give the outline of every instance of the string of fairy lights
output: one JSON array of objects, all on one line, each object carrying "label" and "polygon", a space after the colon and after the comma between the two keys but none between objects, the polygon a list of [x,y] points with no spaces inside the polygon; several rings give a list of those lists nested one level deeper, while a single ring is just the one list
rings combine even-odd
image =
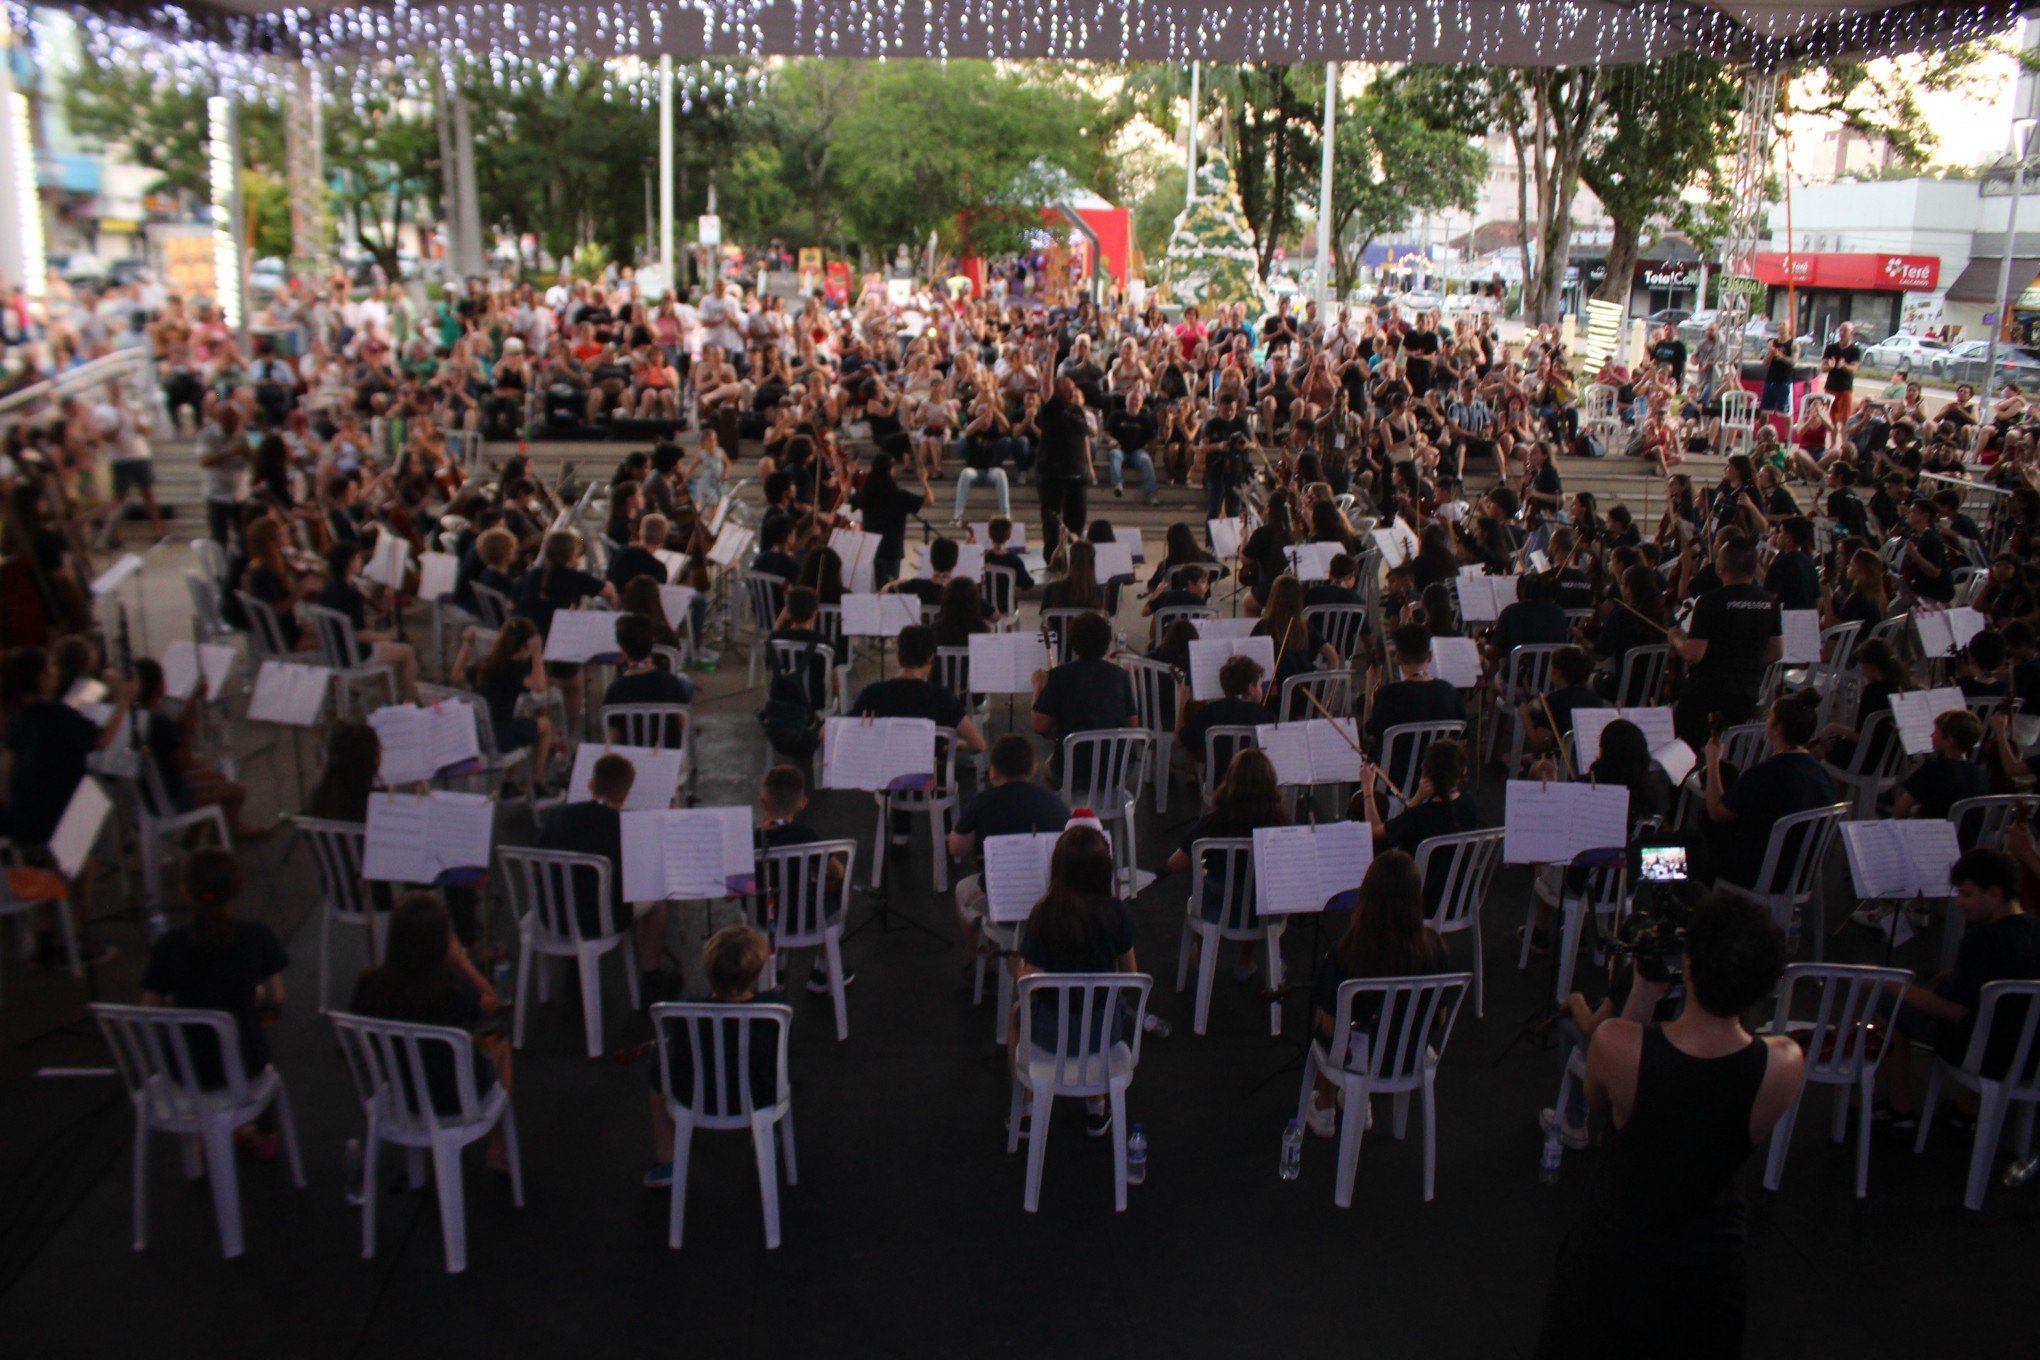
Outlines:
[{"label": "string of fairy lights", "polygon": [[[68,12],[88,56],[181,88],[269,101],[281,94],[293,62],[313,65],[336,95],[425,98],[436,78],[473,70],[510,89],[548,89],[570,68],[594,59],[604,64],[604,96],[651,107],[658,99],[655,55],[675,55],[678,108],[743,99],[768,75],[765,57],[986,58],[1086,61],[1284,61],[1453,62],[1511,66],[1654,60],[1688,50],[1772,70],[1804,55],[1907,52],[1985,38],[2004,29],[2032,0],[1985,0],[1954,6],[1906,4],[1880,10],[1761,6],[1761,24],[1747,27],[1728,10],[1685,0],[1234,0],[700,0],[591,3],[545,0],[426,4],[397,0],[324,9],[293,7],[256,15],[191,11],[173,4],[109,14],[86,6]],[[15,0],[0,0],[17,32],[36,32],[38,11]]]}]

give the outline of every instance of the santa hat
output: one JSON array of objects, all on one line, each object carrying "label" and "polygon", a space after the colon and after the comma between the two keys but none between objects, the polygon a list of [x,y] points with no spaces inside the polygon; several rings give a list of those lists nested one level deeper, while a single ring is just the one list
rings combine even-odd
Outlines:
[{"label": "santa hat", "polygon": [[1080,807],[1073,810],[1064,830],[1080,827],[1089,827],[1103,834],[1104,830],[1101,820],[1094,811],[1086,807]]}]

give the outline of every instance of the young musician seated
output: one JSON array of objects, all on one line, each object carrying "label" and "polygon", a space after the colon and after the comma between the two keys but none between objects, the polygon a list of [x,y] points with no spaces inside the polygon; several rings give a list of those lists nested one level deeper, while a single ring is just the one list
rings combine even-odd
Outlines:
[{"label": "young musician seated", "polygon": [[1592,685],[1593,665],[1591,658],[1580,648],[1569,647],[1554,654],[1552,660],[1552,688],[1545,694],[1518,705],[1518,716],[1524,727],[1526,753],[1539,754],[1555,750],[1564,736],[1573,730],[1573,712],[1580,708],[1602,708],[1605,702]]},{"label": "young musician seated", "polygon": [[[804,775],[796,766],[781,764],[770,767],[761,779],[758,804],[763,819],[758,832],[758,846],[763,850],[816,843],[824,838],[817,830],[798,819],[808,804]],[[826,878],[825,918],[832,921],[838,917],[837,905],[844,866],[841,857],[832,855]],[[819,952],[807,983],[810,993],[827,994],[830,990],[826,952]],[[855,974],[846,971],[842,981],[846,987],[855,981]],[[758,877],[762,891],[768,884],[762,865]]]},{"label": "young musician seated", "polygon": [[356,664],[371,662],[390,666],[396,674],[399,695],[407,701],[415,698],[419,667],[415,649],[401,640],[395,628],[369,629],[367,622],[367,599],[353,581],[361,567],[362,547],[355,539],[336,540],[326,552],[327,573],[316,603],[345,615],[353,626],[354,636],[360,654],[350,659]]},{"label": "young musician seated", "polygon": [[[588,938],[631,930],[634,910],[623,896],[621,811],[635,784],[636,770],[628,758],[611,752],[597,759],[591,771],[587,801],[563,803],[545,817],[535,848],[602,857],[610,863],[610,900],[605,904],[594,901],[595,881],[592,873],[578,870],[573,874],[574,905],[580,930]],[[667,908],[656,903],[636,922],[638,959],[645,996],[659,998],[675,991],[657,965],[664,955]]]},{"label": "young musician seated", "polygon": [[1184,706],[1178,741],[1200,771],[1206,758],[1207,735],[1214,726],[1257,726],[1268,722],[1268,692],[1263,668],[1257,660],[1247,655],[1233,655],[1220,666],[1219,677],[1222,697],[1216,700],[1191,702]]},{"label": "young musician seated", "polygon": [[[813,587],[796,586],[786,592],[783,608],[768,638],[768,642],[788,642],[804,647],[829,648],[828,638],[819,630],[819,599]],[[829,663],[817,652],[813,658],[809,681],[811,691],[818,700],[828,697],[825,692],[837,683]],[[839,663],[843,658],[832,658]]]},{"label": "young musician seated", "polygon": [[[953,860],[974,860],[987,837],[1057,831],[1066,826],[1071,812],[1063,799],[1036,781],[1037,764],[1033,743],[1021,734],[1009,733],[993,743],[989,755],[988,786],[966,802],[948,838],[947,849]],[[956,911],[967,940],[976,953],[991,952],[985,942],[986,898],[981,871],[958,881],[955,894]]]},{"label": "young musician seated", "polygon": [[1570,639],[1569,626],[1564,609],[1553,599],[1551,581],[1544,575],[1529,574],[1518,577],[1518,600],[1502,609],[1491,635],[1483,647],[1492,668],[1500,670],[1511,652],[1521,646],[1565,643]]},{"label": "young musician seated", "polygon": [[[1772,705],[1765,729],[1769,755],[1729,785],[1724,777],[1720,736],[1711,737],[1704,747],[1706,820],[1703,825],[1713,874],[1742,886],[1770,892],[1775,884],[1757,884],[1774,824],[1786,816],[1835,803],[1835,787],[1821,761],[1805,749],[1818,730],[1819,695],[1810,689],[1781,695]],[[1777,872],[1782,878],[1792,866],[1781,859]]]},{"label": "young musician seated", "polygon": [[[766,936],[748,925],[732,924],[719,929],[703,947],[702,963],[712,1002],[740,1005],[784,1004],[782,991],[760,992],[758,982],[772,956]],[[656,1160],[640,1183],[648,1190],[670,1190],[674,1173],[673,1159],[676,1130],[665,1100],[664,1085],[683,1096],[693,1090],[693,1045],[684,1031],[668,1031],[666,1051],[669,1070],[663,1075],[654,1063],[650,1071],[650,1104]],[[766,1108],[776,1103],[778,1069],[776,1027],[762,1020],[751,1023],[747,1078],[752,1104]]]},{"label": "young musician seated", "polygon": [[[1475,799],[1463,789],[1468,762],[1464,743],[1449,739],[1436,740],[1425,752],[1420,780],[1415,790],[1404,790],[1408,800],[1403,812],[1385,822],[1382,816],[1382,771],[1371,763],[1363,765],[1361,785],[1348,804],[1347,818],[1367,821],[1373,832],[1377,853],[1396,849],[1414,856],[1428,839],[1477,829],[1481,822]],[[1436,861],[1425,883],[1425,905],[1427,915],[1437,908],[1446,887],[1445,861]]]},{"label": "young musician seated", "polygon": [[1151,617],[1165,609],[1206,606],[1209,602],[1211,578],[1203,566],[1192,563],[1176,568],[1172,576],[1170,587],[1152,596],[1142,605],[1142,617]]},{"label": "young musician seated", "polygon": [[618,548],[611,559],[605,576],[610,585],[620,594],[639,575],[651,576],[663,585],[669,581],[668,569],[654,553],[664,550],[669,533],[669,521],[663,514],[652,513],[644,516],[639,522],[636,542]]},{"label": "young musician seated", "polygon": [[[654,631],[651,621],[642,615],[629,612],[618,617],[614,632],[625,663],[616,679],[610,683],[603,694],[603,706],[649,704],[688,704],[693,701],[694,687],[687,677],[670,673],[659,666],[653,653]],[[683,739],[680,720],[668,719],[663,740],[669,746],[677,747]],[[612,739],[621,740],[623,725],[620,719],[609,722]]]},{"label": "young musician seated", "polygon": [[1919,817],[1945,819],[1954,803],[1990,793],[1988,771],[1972,757],[1983,736],[1983,722],[1967,708],[1940,713],[1933,722],[1931,756],[1905,777],[1896,794],[1891,813],[1896,818]]},{"label": "young musician seated", "polygon": [[1464,701],[1456,687],[1432,675],[1432,636],[1423,624],[1407,624],[1396,627],[1389,641],[1398,678],[1382,685],[1372,700],[1365,732],[1369,746],[1377,753],[1386,730],[1403,724],[1467,720]]},{"label": "young musician seated", "polygon": [[897,640],[898,675],[871,683],[859,692],[849,712],[856,716],[932,719],[939,727],[955,729],[961,749],[973,753],[985,750],[985,743],[963,700],[930,679],[937,648],[933,628],[917,624],[903,628]]},{"label": "young musician seated", "polygon": [[889,584],[886,590],[913,597],[926,608],[939,605],[943,591],[955,571],[959,556],[958,543],[945,537],[934,540],[924,549],[932,574],[926,577],[899,579]]},{"label": "young musician seated", "polygon": [[1009,548],[1013,527],[1010,518],[1001,516],[988,521],[987,530],[990,540],[985,557],[985,567],[999,567],[1012,570],[1015,574],[1017,592],[1023,594],[1033,590],[1036,584],[1020,553]]},{"label": "young musician seated", "polygon": [[[1069,649],[1072,659],[1047,671],[1036,670],[1032,678],[1034,696],[1031,717],[1033,731],[1057,741],[1050,763],[1051,786],[1064,784],[1061,741],[1071,734],[1138,726],[1137,706],[1130,675],[1106,657],[1112,645],[1112,626],[1103,614],[1086,611],[1069,624]],[[1076,780],[1088,778],[1088,769],[1081,768],[1068,773]]]},{"label": "young musician seated", "polygon": [[1328,580],[1309,583],[1304,590],[1304,608],[1331,605],[1363,605],[1365,600],[1357,588],[1358,568],[1354,559],[1346,553],[1334,554],[1328,565]]}]

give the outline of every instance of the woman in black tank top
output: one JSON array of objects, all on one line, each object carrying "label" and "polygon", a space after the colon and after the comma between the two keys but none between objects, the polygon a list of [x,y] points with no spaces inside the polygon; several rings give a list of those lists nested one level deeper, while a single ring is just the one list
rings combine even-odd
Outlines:
[{"label": "woman in black tank top", "polygon": [[1612,1124],[1587,1210],[1561,1244],[1536,1355],[1542,1360],[1592,1360],[1596,1357],[1721,1360],[1742,1355],[1745,1308],[1744,1210],[1738,1175],[1749,1155],[1791,1104],[1799,1089],[1803,1059],[1791,1040],[1752,1037],[1739,1017],[1768,994],[1784,970],[1783,937],[1765,910],[1745,901],[1715,895],[1696,911],[1686,936],[1687,1005],[1677,1019],[1659,1027],[1610,1020],[1595,1031],[1589,1056],[1588,1095],[1595,1105],[1611,1109]]}]

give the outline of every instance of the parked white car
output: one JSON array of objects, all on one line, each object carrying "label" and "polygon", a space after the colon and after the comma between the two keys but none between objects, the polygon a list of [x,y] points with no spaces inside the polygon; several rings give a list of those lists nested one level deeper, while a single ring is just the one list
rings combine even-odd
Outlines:
[{"label": "parked white car", "polygon": [[1900,332],[1865,348],[1863,362],[1864,367],[1893,370],[1903,367],[1916,371],[1930,369],[1935,358],[1946,355],[1947,346],[1941,342],[1927,339],[1905,332]]}]

